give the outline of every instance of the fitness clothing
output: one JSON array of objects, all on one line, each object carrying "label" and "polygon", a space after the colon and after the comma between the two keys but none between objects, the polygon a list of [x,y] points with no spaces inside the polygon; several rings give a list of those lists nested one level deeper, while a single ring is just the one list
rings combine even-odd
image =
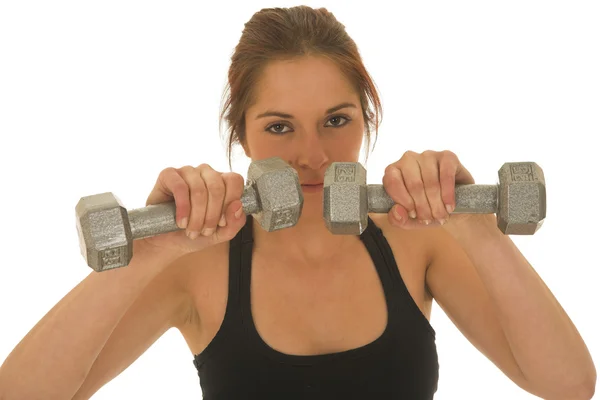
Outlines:
[{"label": "fitness clothing", "polygon": [[267,345],[258,334],[251,315],[250,298],[250,283],[253,245],[252,228],[253,218],[249,217],[246,224],[230,242],[229,259],[229,286],[227,306],[223,322],[217,334],[202,353],[194,356],[194,364],[197,369],[204,400],[292,399],[408,399],[413,400],[432,399],[437,389],[439,365],[435,341],[435,332],[410,295],[399,272],[391,249],[380,228],[369,218],[367,228],[360,237],[373,260],[383,287],[388,311],[388,323],[383,334],[371,343],[355,349],[325,355],[290,355],[279,352]]}]

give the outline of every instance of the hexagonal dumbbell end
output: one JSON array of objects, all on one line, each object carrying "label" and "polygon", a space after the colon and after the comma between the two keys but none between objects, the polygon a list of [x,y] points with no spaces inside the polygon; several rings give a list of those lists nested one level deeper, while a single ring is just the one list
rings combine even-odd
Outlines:
[{"label": "hexagonal dumbbell end", "polygon": [[82,197],[76,207],[76,221],[81,253],[89,266],[96,271],[101,271],[127,265],[131,258],[133,243],[132,234],[127,211],[116,196],[111,193],[102,193],[92,196]]},{"label": "hexagonal dumbbell end", "polygon": [[[250,212],[259,223],[263,229],[269,232],[294,226],[300,218],[304,199],[297,171],[283,160],[277,157],[266,159],[251,163],[248,170],[247,188],[254,188],[254,196],[259,204]],[[246,203],[246,195],[242,199],[242,203]]]},{"label": "hexagonal dumbbell end", "polygon": [[323,204],[323,213],[325,224],[330,231],[336,234],[360,235],[366,227],[368,223],[368,209],[366,175],[366,170],[360,163],[350,162],[336,162],[331,164],[325,173],[323,191],[324,195]]},{"label": "hexagonal dumbbell end", "polygon": [[544,175],[542,170],[535,162],[510,162],[504,164],[499,170],[499,202],[497,216],[497,221],[499,229],[506,234],[513,235],[532,235],[541,227],[546,216],[546,191]]}]

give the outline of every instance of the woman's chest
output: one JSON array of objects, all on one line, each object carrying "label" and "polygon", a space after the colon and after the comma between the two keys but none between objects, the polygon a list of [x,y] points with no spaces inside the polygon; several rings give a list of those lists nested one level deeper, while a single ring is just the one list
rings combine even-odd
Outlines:
[{"label": "woman's chest", "polygon": [[[363,346],[376,340],[385,330],[388,320],[388,310],[380,273],[366,247],[360,245],[338,258],[325,263],[293,263],[280,258],[254,251],[249,276],[251,318],[260,338],[270,347],[284,354],[309,355],[338,352]],[[190,285],[193,302],[197,312],[196,322],[183,332],[185,338],[194,354],[200,354],[212,340],[220,329],[227,306],[229,289],[229,252],[224,250],[213,268],[200,270],[195,274],[190,275]],[[426,250],[417,242],[405,242],[388,240],[400,275],[414,302],[429,320],[431,300],[425,288],[425,274],[427,263]]]}]

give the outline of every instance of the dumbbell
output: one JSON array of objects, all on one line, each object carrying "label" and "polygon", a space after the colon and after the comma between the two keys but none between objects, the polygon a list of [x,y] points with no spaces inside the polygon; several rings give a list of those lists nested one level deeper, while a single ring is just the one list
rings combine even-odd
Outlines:
[{"label": "dumbbell", "polygon": [[[116,196],[108,192],[81,198],[76,207],[77,228],[81,252],[87,263],[94,270],[99,272],[128,265],[133,255],[133,241],[135,240],[180,230],[176,223],[176,209],[174,201],[127,211]],[[300,218],[304,200],[302,190],[296,170],[278,157],[251,162],[241,201],[245,215],[253,216],[264,230],[273,231],[294,226]]]},{"label": "dumbbell", "polygon": [[[499,183],[495,185],[473,184],[455,185],[456,208],[452,213],[489,214],[496,214],[497,226],[506,235],[533,235],[541,226],[546,216],[546,192],[543,171],[535,162],[512,162],[504,164],[498,171]],[[323,215],[327,228],[334,234],[360,235],[366,228],[368,221],[367,213],[388,213],[395,204],[382,185],[366,184],[366,169],[358,162],[334,162],[327,168],[324,179],[324,192]]]}]

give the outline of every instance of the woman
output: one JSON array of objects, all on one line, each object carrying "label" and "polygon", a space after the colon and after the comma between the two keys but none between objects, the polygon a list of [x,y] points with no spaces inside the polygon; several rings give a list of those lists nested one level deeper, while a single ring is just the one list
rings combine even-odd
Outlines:
[{"label": "woman", "polygon": [[297,8],[260,10],[247,24],[233,57],[229,77],[231,91],[222,113],[229,126],[229,147],[238,142],[251,160],[280,156],[298,171],[304,194],[303,214],[295,227],[266,233],[240,212],[243,178],[238,174],[217,172],[207,165],[162,170],[146,204],[176,200],[178,224],[186,230],[134,242],[134,258],[127,268],[91,274],[57,304],[16,347],[0,369],[0,399],[48,398],[86,399],[130,365],[170,327],[179,328],[193,355],[205,399],[263,398],[384,398],[431,399],[437,389],[438,372],[435,333],[428,320],[434,298],[469,340],[518,386],[543,398],[588,399],[593,396],[596,372],[587,348],[562,308],[509,238],[499,233],[492,215],[449,215],[454,205],[453,185],[474,181],[453,152],[408,152],[387,167],[382,183],[397,205],[388,215],[371,215],[367,229],[361,236],[331,235],[322,221],[322,183],[325,170],[333,161],[356,161],[364,138],[370,143],[372,128],[377,132],[381,107],[378,95],[354,44],[340,23],[325,9]]}]

